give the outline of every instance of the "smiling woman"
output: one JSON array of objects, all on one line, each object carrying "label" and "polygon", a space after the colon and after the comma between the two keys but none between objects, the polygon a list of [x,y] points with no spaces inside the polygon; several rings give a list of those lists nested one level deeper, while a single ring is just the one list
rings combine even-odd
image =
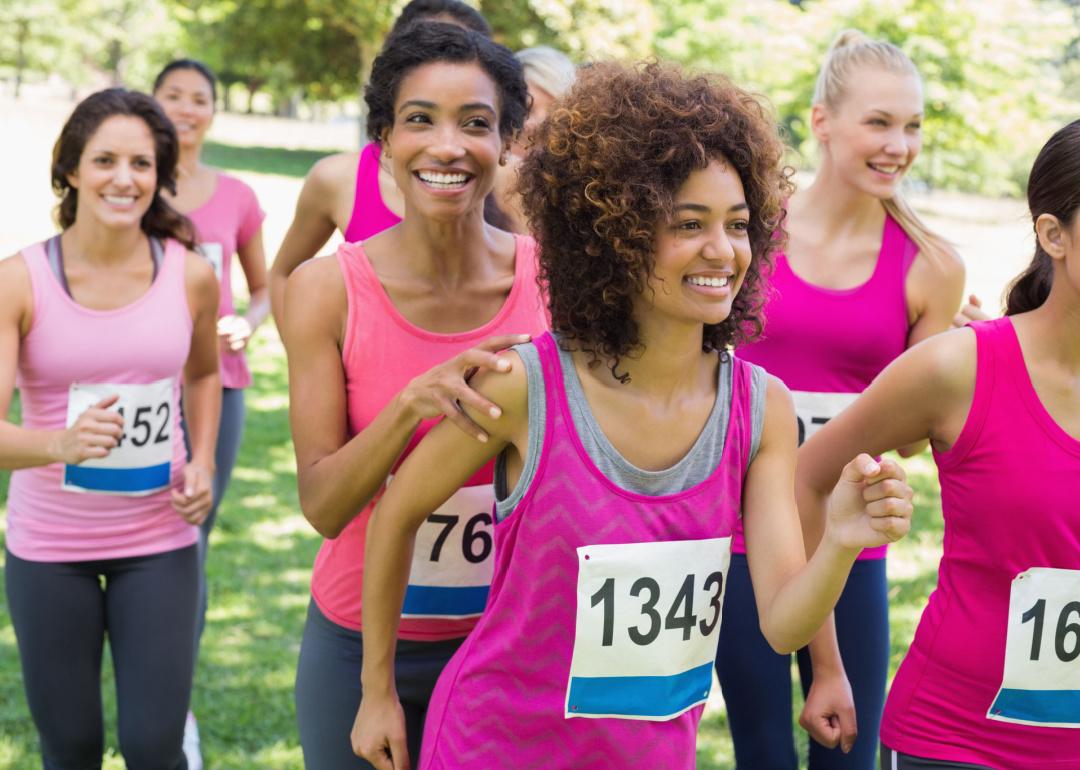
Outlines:
[{"label": "smiling woman", "polygon": [[[23,426],[0,421],[0,467],[13,468],[8,504],[6,582],[28,703],[39,737],[45,767],[100,767],[104,739],[101,708],[101,659],[106,630],[116,673],[120,747],[129,768],[182,766],[181,742],[192,681],[197,528],[209,510],[220,394],[215,331],[217,288],[211,268],[191,250],[191,224],[166,203],[161,192],[174,186],[178,141],[171,125],[150,97],[117,89],[95,93],[77,106],[56,143],[51,169],[62,233],[0,263],[0,414],[6,413],[16,381],[21,394]],[[192,454],[188,461],[180,415],[181,382]]]},{"label": "smiling woman", "polygon": [[387,653],[397,661],[396,678],[363,687],[365,696],[380,696],[385,686],[400,696],[402,749],[416,758],[434,680],[483,611],[491,575],[491,464],[479,468],[424,525],[395,647],[370,646],[361,596],[365,534],[370,514],[400,460],[441,416],[471,444],[487,441],[487,434],[457,409],[458,402],[498,415],[499,408],[469,388],[464,375],[475,368],[499,369],[508,363],[494,353],[547,327],[536,278],[535,243],[484,224],[483,204],[513,134],[520,129],[526,112],[526,90],[520,67],[509,51],[479,34],[439,22],[424,22],[393,36],[375,62],[367,91],[369,136],[380,143],[405,202],[402,222],[360,243],[342,245],[336,257],[303,264],[288,280],[283,330],[289,361],[291,423],[297,460],[300,503],[307,519],[326,539],[315,562],[311,602],[298,665],[295,700],[306,765],[324,770],[372,767],[350,750],[349,733],[387,715],[360,713],[362,660]]}]

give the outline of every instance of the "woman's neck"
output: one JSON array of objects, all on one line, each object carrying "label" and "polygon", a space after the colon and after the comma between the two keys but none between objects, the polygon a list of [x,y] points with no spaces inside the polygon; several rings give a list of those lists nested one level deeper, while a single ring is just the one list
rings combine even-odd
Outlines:
[{"label": "woman's neck", "polygon": [[197,175],[201,167],[201,144],[194,145],[181,145],[177,166],[177,174],[178,184],[183,184],[185,180],[192,179]]},{"label": "woman's neck", "polygon": [[[660,317],[654,314],[638,314],[639,349],[620,359],[617,373],[629,375],[632,388],[658,400],[666,402],[679,399],[697,390],[702,382],[702,366],[707,365],[703,347],[704,327],[699,323],[688,323]],[[605,377],[614,377],[605,366],[603,372]]]},{"label": "woman's neck", "polygon": [[121,263],[127,259],[139,248],[145,236],[140,227],[118,229],[107,227],[96,221],[77,217],[75,221],[62,235],[65,258],[73,258],[90,264],[102,266]]},{"label": "woman's neck", "polygon": [[1030,338],[1036,342],[1040,357],[1044,356],[1065,370],[1080,376],[1080,294],[1069,284],[1063,268],[1059,268],[1051,292],[1042,306],[1027,314],[1027,321],[1033,332]]},{"label": "woman's neck", "polygon": [[793,217],[800,221],[812,222],[823,239],[830,240],[862,233],[879,233],[884,217],[884,209],[881,200],[857,189],[839,177],[829,162],[825,161],[810,186],[792,199],[791,206]]},{"label": "woman's neck", "polygon": [[497,231],[485,224],[482,211],[473,212],[462,218],[441,221],[410,214],[407,210],[400,229],[403,252],[407,257],[415,274],[429,276],[435,281],[450,286],[468,279],[490,265],[489,257],[496,248],[495,235]]}]

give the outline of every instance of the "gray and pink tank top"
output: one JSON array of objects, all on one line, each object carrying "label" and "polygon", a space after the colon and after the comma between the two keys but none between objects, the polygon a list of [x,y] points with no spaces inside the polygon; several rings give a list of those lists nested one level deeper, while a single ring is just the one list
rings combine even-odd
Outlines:
[{"label": "gray and pink tank top", "polygon": [[185,271],[186,249],[176,241],[166,241],[159,270],[148,290],[135,301],[119,309],[103,311],[82,307],[69,295],[50,265],[44,244],[36,244],[21,251],[32,285],[32,324],[20,345],[17,375],[25,427],[36,430],[59,430],[70,424],[88,407],[113,392],[122,396],[117,407],[125,416],[125,436],[104,460],[92,460],[76,465],[55,464],[13,471],[8,498],[7,546],[17,557],[38,562],[81,561],[141,556],[189,546],[197,540],[197,528],[185,522],[172,507],[169,486],[178,483],[186,457],[180,419],[180,383],[190,347],[192,320],[186,294]]},{"label": "gray and pink tank top", "polygon": [[[906,277],[919,249],[892,217],[886,216],[877,263],[870,279],[856,288],[841,290],[824,288],[803,280],[792,270],[784,253],[777,253],[769,280],[771,292],[764,309],[765,327],[761,339],[739,348],[738,356],[758,365],[783,381],[792,392],[798,420],[800,444],[850,403],[872,382],[876,375],[907,348],[909,326],[905,290]],[[885,557],[886,546],[863,550],[860,559]],[[740,522],[733,547],[735,553],[746,553]]]},{"label": "gray and pink tank top", "polygon": [[733,529],[740,514],[742,483],[753,445],[752,366],[733,358],[730,404],[721,458],[705,479],[673,494],[645,495],[619,485],[601,471],[579,437],[565,387],[563,366],[555,339],[547,333],[534,343],[543,371],[544,426],[532,480],[512,512],[495,526],[495,565],[488,604],[480,621],[439,678],[427,715],[420,767],[429,770],[469,767],[500,768],[661,767],[673,770],[694,768],[697,725],[710,687]]},{"label": "gray and pink tank top", "polygon": [[401,219],[384,204],[379,187],[379,162],[380,149],[377,143],[369,143],[361,150],[356,179],[353,209],[350,220],[343,235],[346,242],[353,243],[365,240],[399,223]]},{"label": "gray and pink tank top", "polygon": [[1044,407],[1030,379],[1012,321],[1006,318],[971,324],[977,340],[977,368],[973,401],[958,439],[948,451],[935,453],[940,479],[945,530],[937,587],[929,598],[911,646],[896,675],[885,708],[880,736],[888,747],[910,755],[1010,770],[1071,770],[1080,766],[1080,505],[1080,440],[1067,433]]}]

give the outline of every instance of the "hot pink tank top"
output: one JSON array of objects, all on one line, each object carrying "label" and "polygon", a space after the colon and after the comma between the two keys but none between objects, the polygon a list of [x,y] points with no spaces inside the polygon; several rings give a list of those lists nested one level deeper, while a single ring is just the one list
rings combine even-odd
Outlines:
[{"label": "hot pink tank top", "polygon": [[357,174],[353,210],[349,223],[343,235],[346,242],[353,243],[365,240],[399,223],[401,219],[385,205],[380,192],[379,183],[379,144],[369,143],[361,150]]},{"label": "hot pink tank top", "polygon": [[[238,249],[244,246],[256,234],[265,216],[252,189],[239,179],[219,172],[214,192],[207,202],[187,215],[196,228],[200,250],[213,265],[220,284],[219,317],[235,314],[232,286],[232,260]],[[228,388],[243,388],[251,385],[251,376],[243,350],[236,352],[222,349],[220,363],[222,386]]]},{"label": "hot pink tank top", "polygon": [[[881,733],[884,744],[897,751],[939,760],[984,765],[1002,770],[1074,770],[1080,763],[1080,661],[1080,441],[1063,431],[1043,406],[1031,382],[1010,318],[972,324],[977,340],[977,370],[973,402],[961,433],[951,450],[935,454],[941,485],[945,535],[937,587],[930,597],[909,650],[898,671],[887,699]],[[1068,589],[1064,598],[1038,583],[1042,576],[1016,577],[1033,568],[1057,568]],[[1073,729],[1034,725],[1071,722]],[[1018,718],[1031,724],[1000,721],[1002,717]],[[1026,671],[1029,666],[1043,671],[1044,677]]]},{"label": "hot pink tank top", "polygon": [[[102,312],[78,305],[63,289],[49,265],[42,243],[21,251],[32,285],[33,316],[30,330],[20,343],[17,379],[21,399],[23,426],[37,431],[65,428],[72,384],[146,385],[172,378],[171,395],[166,390],[165,401],[134,415],[128,411],[125,441],[153,445],[158,436],[170,435],[171,448],[161,447],[168,467],[160,467],[163,483],[177,484],[186,458],[180,423],[179,392],[183,367],[189,353],[192,325],[185,284],[185,247],[174,241],[167,241],[160,271],[147,291],[130,305]],[[83,486],[116,480],[116,473],[79,466],[51,465],[13,471],[9,490],[7,546],[19,558],[43,562],[99,560],[153,554],[188,546],[196,541],[198,529],[186,523],[172,507],[169,488],[142,497],[63,490],[64,479],[80,475]],[[127,481],[137,484],[142,473],[158,474],[158,468],[120,470],[121,485]]]},{"label": "hot pink tank top", "polygon": [[[383,288],[360,244],[343,244],[336,253],[348,296],[348,317],[342,355],[345,370],[349,435],[360,433],[411,379],[494,335],[542,332],[548,327],[537,284],[536,244],[530,237],[516,236],[515,280],[501,311],[480,328],[456,334],[438,334],[416,327],[398,312]],[[463,637],[471,630],[487,599],[491,560],[492,464],[488,465],[470,481],[458,510],[432,512],[440,518],[422,525],[416,552],[424,563],[414,566],[399,636],[404,639],[431,641]],[[362,626],[361,595],[365,533],[375,498],[335,539],[324,541],[315,561],[311,594],[323,613],[336,624],[360,631]],[[405,457],[435,423],[432,419],[421,424],[404,452]],[[417,580],[417,574],[427,568],[429,580]],[[486,576],[476,577],[485,568]]]},{"label": "hot pink tank top", "polygon": [[[909,329],[905,290],[906,275],[919,249],[892,217],[886,215],[879,256],[870,279],[858,287],[845,290],[828,289],[809,283],[793,272],[784,253],[777,253],[770,281],[771,293],[765,308],[765,329],[759,341],[739,347],[738,355],[781,379],[792,392],[799,421],[800,443],[862,392],[883,369],[906,349]],[[733,544],[735,553],[746,553],[741,520]],[[886,546],[864,550],[859,558],[884,558]]]},{"label": "hot pink tank top", "polygon": [[478,625],[441,674],[428,709],[420,767],[427,770],[473,767],[498,770],[640,767],[689,770],[695,766],[696,731],[711,682],[731,534],[740,511],[742,482],[751,446],[751,366],[735,360],[731,413],[721,462],[708,479],[678,494],[650,497],[619,488],[599,471],[576,434],[565,391],[556,343],[548,333],[535,342],[543,370],[546,404],[545,432],[535,477],[512,513],[495,526],[495,568],[489,603]]}]

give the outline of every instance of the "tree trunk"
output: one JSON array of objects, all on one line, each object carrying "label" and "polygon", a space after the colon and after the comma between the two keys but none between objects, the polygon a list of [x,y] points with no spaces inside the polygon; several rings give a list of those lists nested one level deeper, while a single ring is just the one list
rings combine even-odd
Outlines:
[{"label": "tree trunk", "polygon": [[29,35],[29,19],[19,19],[17,22],[17,31],[16,35],[17,43],[16,65],[14,97],[17,101],[20,97],[21,87],[23,80],[23,75],[26,68],[26,60],[25,45]]}]

